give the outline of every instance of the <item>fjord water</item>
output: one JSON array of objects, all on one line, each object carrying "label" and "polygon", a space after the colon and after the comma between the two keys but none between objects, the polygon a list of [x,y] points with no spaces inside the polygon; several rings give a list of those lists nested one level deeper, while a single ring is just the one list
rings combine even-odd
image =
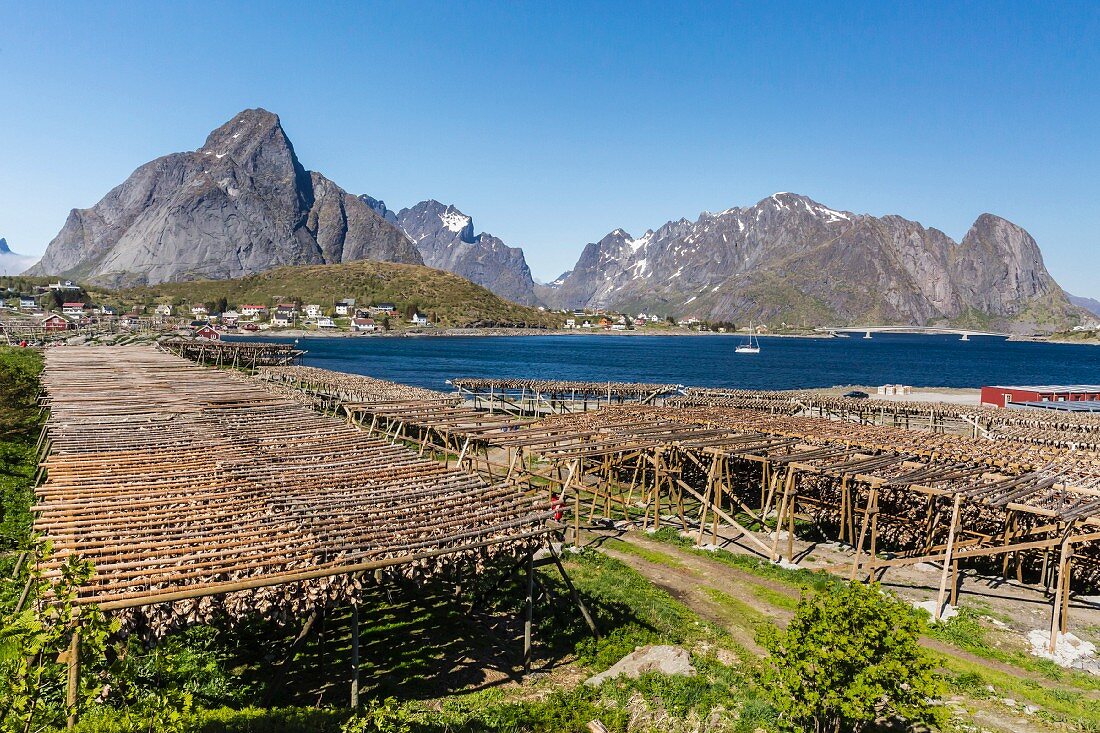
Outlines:
[{"label": "fjord water", "polygon": [[458,377],[523,377],[536,379],[658,382],[688,385],[761,389],[785,389],[898,383],[916,386],[977,387],[987,384],[1061,384],[1100,383],[1100,346],[1013,342],[1001,338],[973,337],[967,342],[948,335],[877,334],[872,338],[762,338],[760,354],[734,354],[743,337],[734,335],[676,336],[583,335],[565,336],[302,338],[298,345],[307,351],[302,364],[444,390],[448,379]]}]

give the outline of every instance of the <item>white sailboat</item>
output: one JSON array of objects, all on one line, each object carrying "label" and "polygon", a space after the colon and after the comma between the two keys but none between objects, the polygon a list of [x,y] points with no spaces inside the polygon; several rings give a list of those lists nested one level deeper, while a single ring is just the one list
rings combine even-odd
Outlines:
[{"label": "white sailboat", "polygon": [[735,349],[735,353],[754,354],[760,353],[760,349],[758,339],[755,338],[755,331],[750,321],[749,335],[747,341],[739,345]]}]

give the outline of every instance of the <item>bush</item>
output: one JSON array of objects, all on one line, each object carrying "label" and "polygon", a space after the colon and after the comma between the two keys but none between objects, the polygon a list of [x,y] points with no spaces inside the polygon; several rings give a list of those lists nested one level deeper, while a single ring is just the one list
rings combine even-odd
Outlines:
[{"label": "bush", "polygon": [[943,692],[940,680],[934,675],[935,661],[919,645],[920,623],[905,603],[882,593],[877,585],[850,584],[802,598],[786,631],[766,626],[758,634],[759,641],[771,655],[762,675],[765,688],[770,691],[783,723],[793,729],[818,733],[858,732],[878,717],[894,717],[914,722],[935,721],[940,714],[934,700]]}]

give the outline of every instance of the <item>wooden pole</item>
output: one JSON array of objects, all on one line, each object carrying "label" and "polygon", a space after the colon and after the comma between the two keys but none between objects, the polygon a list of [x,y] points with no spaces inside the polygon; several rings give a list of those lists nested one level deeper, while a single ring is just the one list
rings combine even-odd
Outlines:
[{"label": "wooden pole", "polygon": [[1065,625],[1062,616],[1063,606],[1063,597],[1068,584],[1067,577],[1069,566],[1069,557],[1072,551],[1072,547],[1070,542],[1069,531],[1067,531],[1060,547],[1057,569],[1056,589],[1053,598],[1053,603],[1051,627],[1048,650],[1051,654],[1055,652],[1058,637]]},{"label": "wooden pole", "polygon": [[351,690],[350,699],[351,707],[354,711],[359,709],[359,687],[360,681],[359,658],[359,650],[360,638],[358,605],[353,603],[352,607],[351,630],[352,634],[351,645]]},{"label": "wooden pole", "polygon": [[530,672],[532,652],[532,630],[534,595],[534,578],[533,553],[528,552],[526,566],[527,580],[524,631],[523,673],[526,677]]},{"label": "wooden pole", "polygon": [[960,511],[962,494],[956,493],[954,500],[951,523],[945,553],[935,615],[936,620],[941,619],[945,600],[947,583],[951,567],[951,561]]},{"label": "wooden pole", "polygon": [[66,705],[67,715],[67,729],[74,729],[78,718],[79,680],[79,640],[80,636],[79,625],[74,627],[66,660],[68,668]]}]

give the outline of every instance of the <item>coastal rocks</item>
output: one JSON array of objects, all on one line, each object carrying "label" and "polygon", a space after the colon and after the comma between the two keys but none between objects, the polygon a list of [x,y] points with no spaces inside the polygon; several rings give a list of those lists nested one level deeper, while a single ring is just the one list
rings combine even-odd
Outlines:
[{"label": "coastal rocks", "polygon": [[391,222],[320,174],[302,168],[277,116],[263,109],[247,109],[210,134],[203,146],[195,151],[168,155],[143,165],[90,209],[73,209],[64,226],[29,274],[79,277],[104,285],[152,284],[169,281],[234,278],[285,265],[323,264],[365,259],[421,264],[422,260],[413,243]]},{"label": "coastal rocks", "polygon": [[606,681],[622,676],[635,679],[648,672],[656,672],[668,675],[695,676],[696,672],[691,662],[689,653],[678,646],[664,645],[653,645],[638,648],[607,670],[588,679],[585,684],[595,687]]}]

